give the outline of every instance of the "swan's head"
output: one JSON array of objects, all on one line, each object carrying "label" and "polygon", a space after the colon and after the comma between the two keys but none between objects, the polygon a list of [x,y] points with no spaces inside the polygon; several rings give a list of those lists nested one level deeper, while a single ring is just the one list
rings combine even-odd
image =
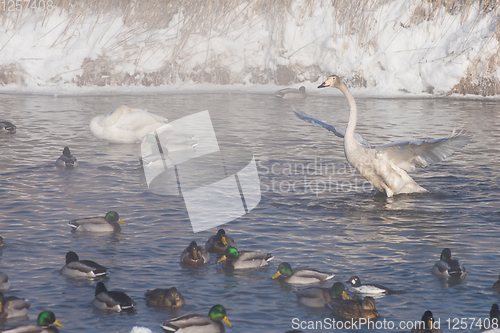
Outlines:
[{"label": "swan's head", "polygon": [[318,86],[318,88],[331,87],[338,88],[342,86],[343,84],[340,78],[336,75],[332,75],[326,79],[322,84]]}]

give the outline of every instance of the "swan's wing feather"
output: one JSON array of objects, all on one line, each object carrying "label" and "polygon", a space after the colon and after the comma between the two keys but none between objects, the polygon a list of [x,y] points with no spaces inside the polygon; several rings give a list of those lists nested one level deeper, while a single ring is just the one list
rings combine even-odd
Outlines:
[{"label": "swan's wing feather", "polygon": [[453,131],[451,135],[447,138],[434,139],[430,140],[413,140],[398,141],[380,146],[376,148],[378,152],[387,154],[387,157],[391,160],[398,166],[407,171],[413,171],[416,166],[423,167],[437,163],[464,147],[470,141],[472,134],[467,131],[461,131],[457,132]]},{"label": "swan's wing feather", "polygon": [[[300,119],[313,125],[316,126],[322,127],[332,132],[337,136],[341,138],[344,138],[346,130],[345,128],[331,125],[318,119],[308,115],[300,110],[294,110],[295,115]],[[354,134],[356,140],[364,147],[370,148],[372,146],[358,133]]]}]

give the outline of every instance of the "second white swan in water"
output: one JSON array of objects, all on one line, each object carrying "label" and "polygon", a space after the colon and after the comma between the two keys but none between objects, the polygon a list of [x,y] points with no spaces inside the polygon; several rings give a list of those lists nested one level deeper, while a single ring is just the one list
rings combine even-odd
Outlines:
[{"label": "second white swan in water", "polygon": [[413,171],[416,166],[423,167],[439,162],[466,145],[470,140],[472,136],[468,131],[462,131],[457,133],[453,132],[448,138],[444,138],[431,140],[399,141],[376,147],[371,146],[363,137],[354,131],[357,120],[357,107],[354,98],[338,76],[332,75],[317,88],[332,87],[339,89],[348,100],[350,108],[350,114],[347,128],[333,126],[300,112],[294,113],[303,120],[323,127],[331,131],[336,135],[344,138],[344,147],[345,155],[349,163],[357,169],[376,189],[390,197],[397,194],[422,193],[428,191],[419,185],[408,175],[407,171]]},{"label": "second white swan in water", "polygon": [[115,143],[138,143],[154,130],[164,125],[169,121],[166,118],[150,113],[146,110],[132,109],[124,105],[106,115],[100,115],[93,118],[90,123],[90,131],[97,137]]}]

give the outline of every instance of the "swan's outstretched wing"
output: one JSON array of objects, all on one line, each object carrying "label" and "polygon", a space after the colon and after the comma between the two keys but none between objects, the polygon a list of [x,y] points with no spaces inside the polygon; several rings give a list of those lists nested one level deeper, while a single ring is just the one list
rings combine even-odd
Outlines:
[{"label": "swan's outstretched wing", "polygon": [[[300,119],[305,121],[315,126],[320,126],[332,132],[337,136],[341,138],[344,138],[346,130],[345,128],[331,125],[318,119],[308,115],[300,110],[294,110],[295,115]],[[363,146],[367,148],[371,148],[371,145],[358,133],[354,134],[356,140]]]},{"label": "swan's outstretched wing", "polygon": [[375,148],[378,152],[387,154],[387,158],[391,160],[398,166],[407,171],[413,171],[417,165],[419,167],[424,167],[441,161],[466,145],[472,137],[471,133],[467,131],[462,131],[456,132],[454,130],[448,138],[444,138],[429,140],[410,140],[398,141],[380,146]]}]

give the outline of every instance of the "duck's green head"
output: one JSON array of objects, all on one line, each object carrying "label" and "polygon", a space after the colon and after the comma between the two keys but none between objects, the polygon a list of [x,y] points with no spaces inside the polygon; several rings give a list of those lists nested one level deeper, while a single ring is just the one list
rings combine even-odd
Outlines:
[{"label": "duck's green head", "polygon": [[434,329],[433,321],[434,323],[433,315],[431,311],[428,310],[423,314],[422,319],[421,319],[425,326],[425,329],[431,330]]},{"label": "duck's green head", "polygon": [[278,270],[272,277],[272,279],[278,278],[279,276],[288,277],[292,275],[293,273],[293,271],[289,263],[285,262],[283,262],[278,266]]},{"label": "duck's green head", "polygon": [[64,325],[57,320],[53,312],[49,311],[44,311],[39,314],[39,315],[37,319],[37,325],[43,327],[50,326],[52,323],[61,327],[65,327]]},{"label": "duck's green head", "polygon": [[346,293],[344,284],[341,282],[335,282],[330,289],[330,294],[332,298],[340,298],[349,299],[349,297]]},{"label": "duck's green head", "polygon": [[209,314],[209,316],[212,320],[217,321],[223,321],[230,326],[232,326],[231,322],[228,319],[226,315],[226,310],[224,306],[217,304],[219,305],[215,305],[210,309]]},{"label": "duck's green head", "polygon": [[225,252],[225,254],[218,260],[218,264],[219,263],[227,259],[235,260],[236,259],[239,257],[239,253],[237,249],[233,247],[228,247]]},{"label": "duck's green head", "polygon": [[226,234],[224,229],[219,229],[217,233],[217,239],[222,242],[222,244],[226,246],[228,244],[226,238]]},{"label": "duck's green head", "polygon": [[192,241],[189,246],[188,249],[189,252],[192,253],[193,258],[194,260],[198,260],[198,247],[196,241]]},{"label": "duck's green head", "polygon": [[128,223],[126,223],[119,217],[118,213],[114,211],[109,211],[105,216],[105,220],[108,222],[113,223],[118,222],[126,225]]},{"label": "duck's green head", "polygon": [[442,251],[440,259],[444,261],[446,261],[452,259],[453,259],[451,255],[451,250],[448,248],[444,248]]}]

